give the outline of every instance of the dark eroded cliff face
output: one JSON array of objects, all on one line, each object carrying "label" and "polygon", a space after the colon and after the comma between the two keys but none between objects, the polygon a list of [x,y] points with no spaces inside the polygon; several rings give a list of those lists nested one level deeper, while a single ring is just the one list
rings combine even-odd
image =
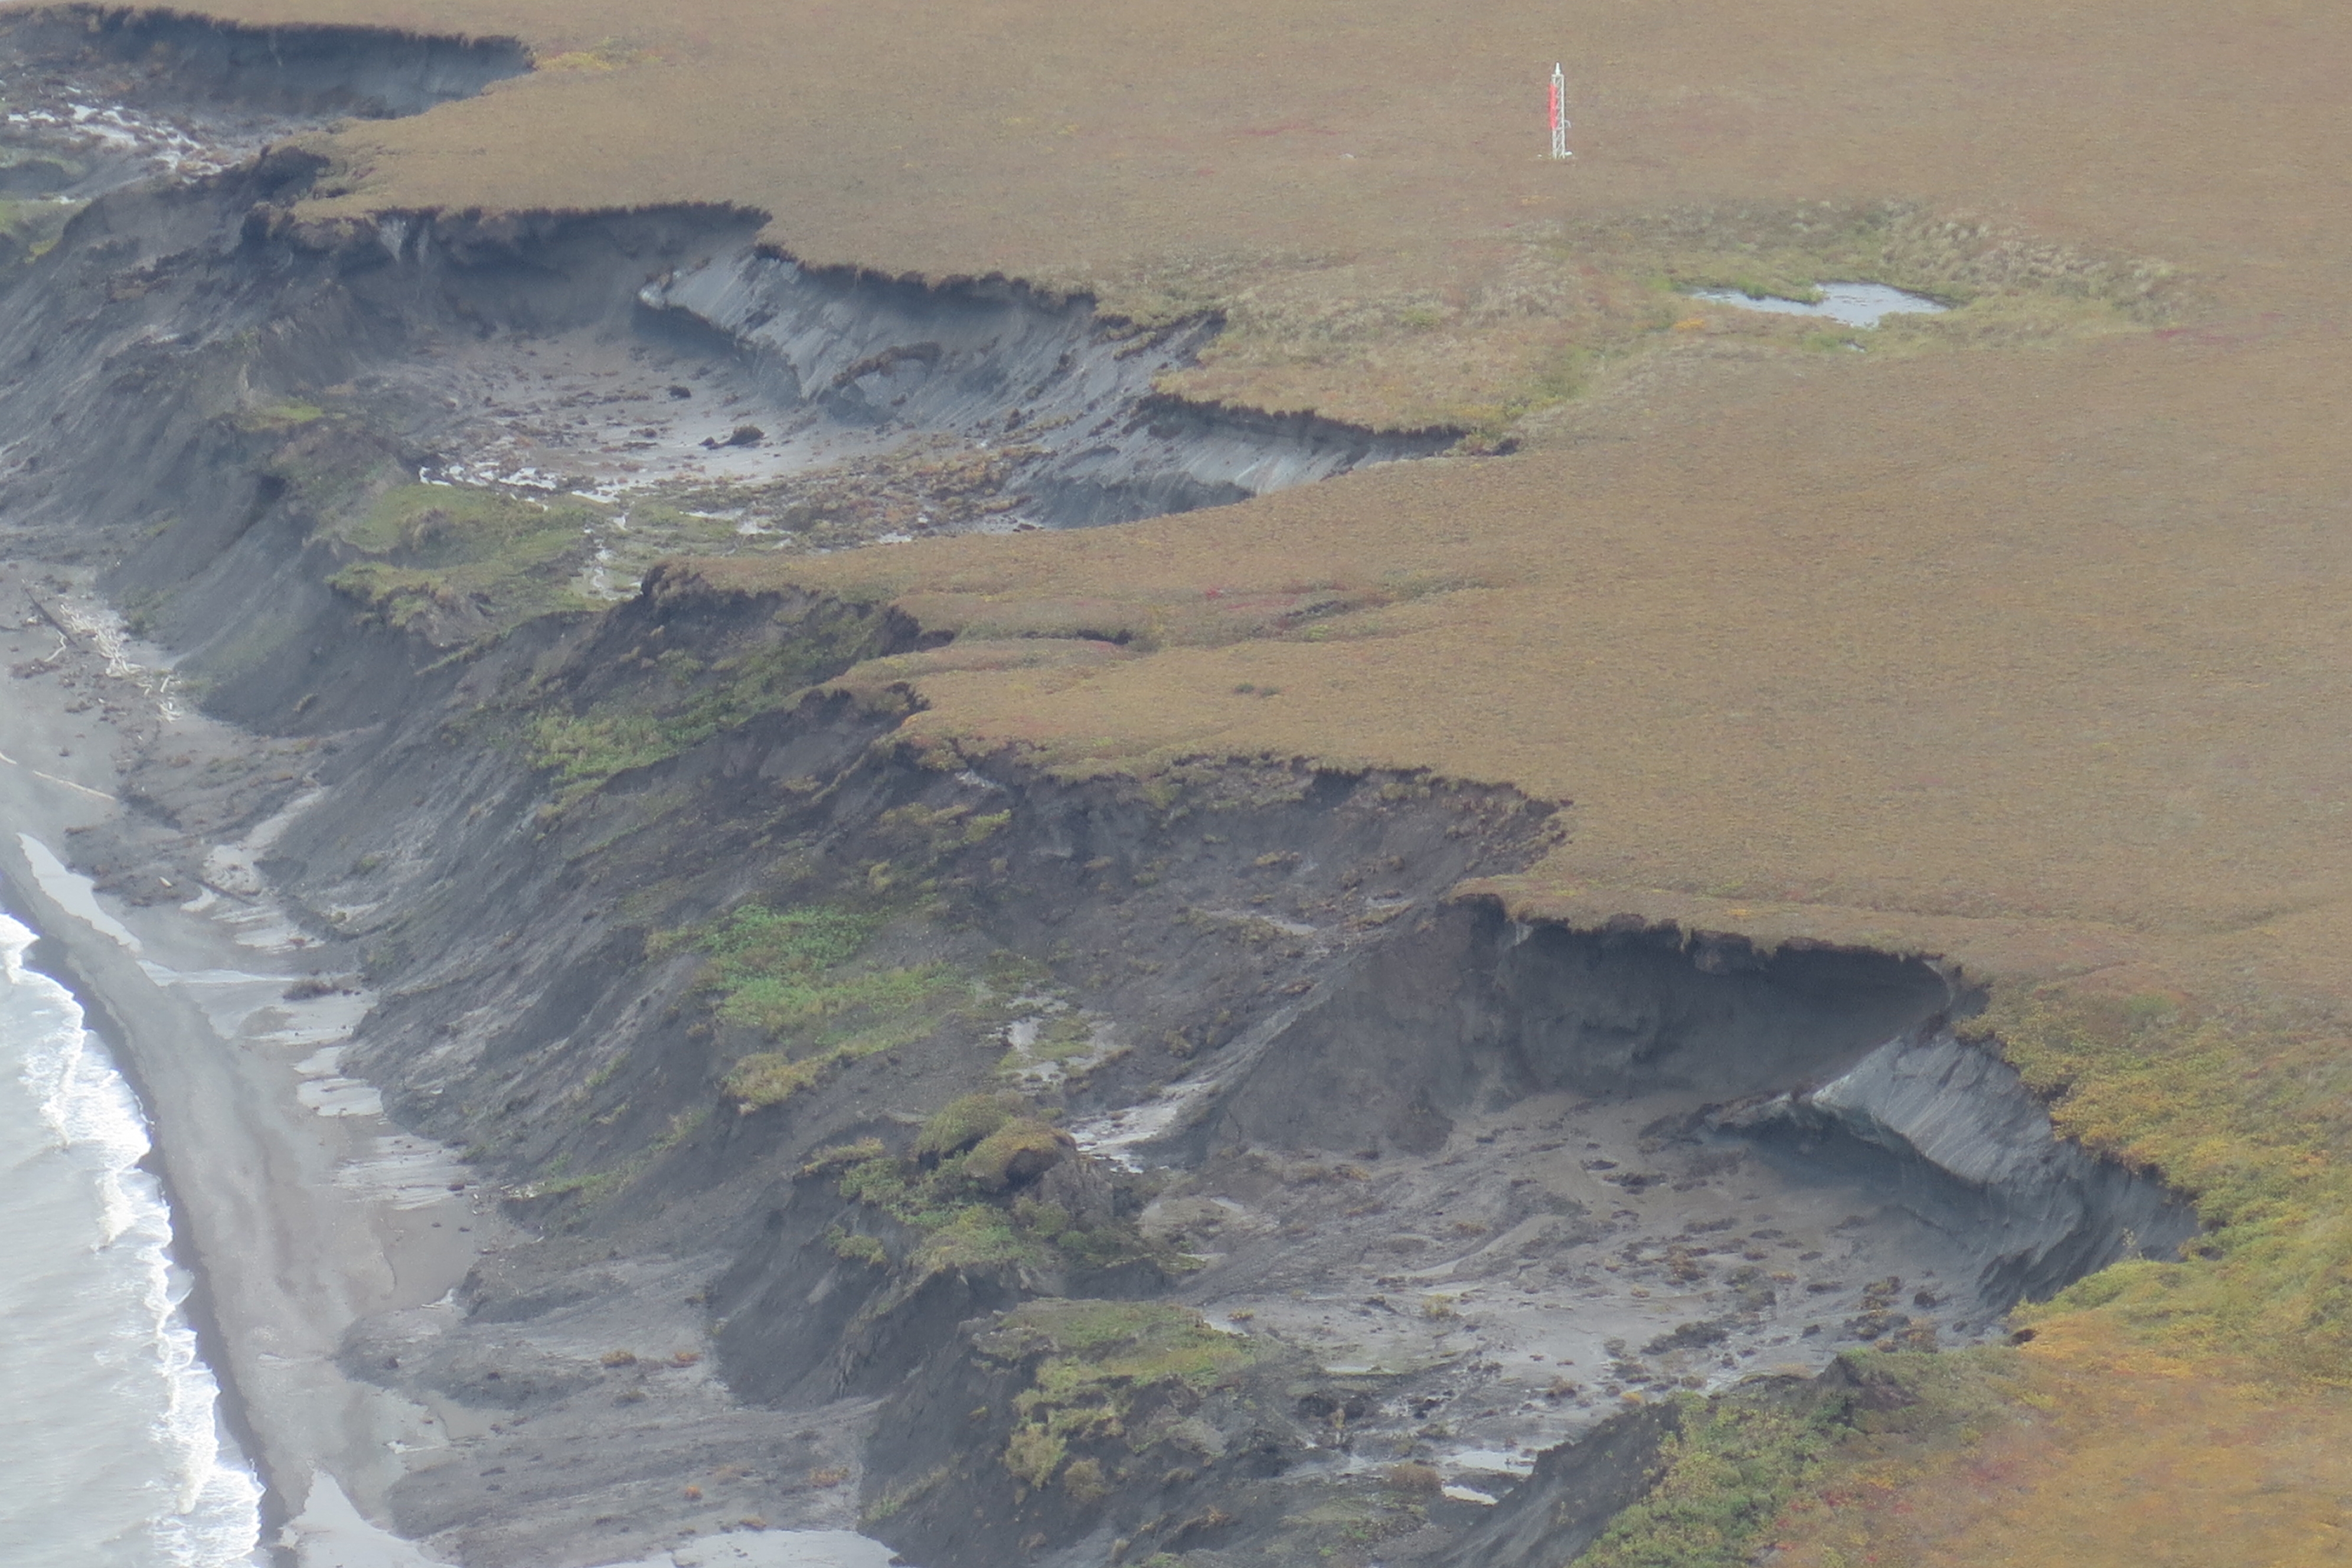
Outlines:
[{"label": "dark eroded cliff face", "polygon": [[[1843,1349],[1979,1340],[2019,1300],[2191,1233],[2189,1211],[2147,1181],[2062,1143],[2012,1071],[1950,1028],[1972,1005],[1967,980],[1914,958],[1521,926],[1449,893],[1465,877],[1525,866],[1562,828],[1551,805],[1429,778],[1207,758],[1136,777],[1063,778],[1018,754],[913,746],[899,727],[915,699],[887,660],[946,640],[890,606],[722,588],[657,552],[854,543],[879,533],[1108,521],[1234,498],[1439,444],[1172,405],[1149,391],[1214,324],[1147,336],[1014,288],[922,289],[812,274],[749,249],[750,216],[705,211],[304,228],[289,214],[319,163],[281,151],[200,176],[106,184],[0,290],[0,504],[11,549],[108,593],[234,734],[155,745],[131,770],[132,814],[81,847],[121,896],[155,900],[186,879],[284,902],[319,955],[319,984],[373,994],[345,1069],[378,1084],[397,1123],[460,1151],[540,1239],[485,1258],[457,1300],[353,1329],[353,1373],[484,1415],[394,1490],[395,1524],[467,1563],[608,1562],[727,1522],[839,1523],[856,1494],[871,1531],[931,1568],[1025,1563],[1564,1562],[1647,1483],[1675,1407],[1621,1416],[1627,1398],[1791,1387]],[[243,113],[414,110],[512,68],[506,46],[273,36],[112,21],[68,39],[43,22],[16,43],[123,91]]]},{"label": "dark eroded cliff face", "polygon": [[13,66],[26,73],[87,76],[90,83],[140,106],[202,116],[272,111],[312,117],[393,118],[423,112],[436,104],[477,94],[493,82],[528,71],[530,59],[519,41],[510,37],[461,38],[424,36],[388,29],[320,25],[234,26],[173,13],[75,5],[34,11],[11,19],[7,42]]}]

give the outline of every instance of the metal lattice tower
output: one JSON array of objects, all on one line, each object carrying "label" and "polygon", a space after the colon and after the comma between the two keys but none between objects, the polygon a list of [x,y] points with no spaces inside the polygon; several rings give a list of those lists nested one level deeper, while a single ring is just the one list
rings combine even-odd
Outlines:
[{"label": "metal lattice tower", "polygon": [[1549,101],[1550,156],[1555,159],[1566,159],[1573,156],[1567,147],[1567,133],[1570,122],[1565,114],[1564,73],[1560,64],[1557,63],[1549,85]]}]

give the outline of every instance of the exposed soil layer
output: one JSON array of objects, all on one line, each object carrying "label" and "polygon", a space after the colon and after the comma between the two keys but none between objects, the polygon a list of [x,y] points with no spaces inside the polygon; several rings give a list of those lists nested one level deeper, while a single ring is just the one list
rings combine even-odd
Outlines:
[{"label": "exposed soil layer", "polygon": [[666,278],[643,292],[645,305],[719,331],[746,355],[779,400],[856,430],[905,426],[1010,447],[1020,456],[1029,514],[1055,524],[1117,521],[1228,502],[1377,462],[1433,452],[1451,444],[1459,431],[1376,435],[1327,420],[1192,405],[1151,392],[1159,377],[1191,362],[1220,329],[1216,321],[1194,321],[1153,332],[1097,320],[1086,300],[1057,300],[1016,285],[966,284],[943,289],[842,272],[814,273],[745,247],[740,252]]},{"label": "exposed soil layer", "polygon": [[381,119],[417,114],[437,104],[473,96],[494,82],[528,72],[530,59],[514,37],[462,38],[409,34],[380,26],[331,25],[243,26],[165,11],[75,4],[33,11],[9,25],[10,51],[37,70],[68,66],[101,72],[116,99],[134,96],[154,108],[216,112],[226,104],[317,120],[342,116]]},{"label": "exposed soil layer", "polygon": [[[1946,1027],[1972,1001],[1965,977],[1862,951],[1758,951],[1518,926],[1453,889],[1532,863],[1563,831],[1553,804],[1411,773],[1203,756],[1142,778],[1056,773],[1014,746],[970,754],[919,742],[902,661],[959,650],[910,613],[845,596],[731,589],[618,559],[632,515],[546,510],[629,470],[480,473],[501,441],[612,445],[597,419],[626,416],[669,458],[897,429],[980,447],[1040,426],[997,488],[1044,520],[1099,521],[1311,479],[1398,449],[1312,421],[1252,421],[1154,400],[1149,384],[1206,329],[1147,339],[1021,290],[883,286],[753,257],[730,211],[508,221],[419,217],[320,233],[288,216],[318,161],[283,152],[227,173],[102,195],[0,292],[0,500],[11,552],[55,563],[19,615],[60,635],[24,649],[24,682],[137,710],[121,811],[77,844],[110,897],[152,905],[204,887],[312,966],[305,994],[369,1002],[356,1031],[301,1039],[320,1096],[426,1139],[410,1169],[489,1182],[527,1239],[493,1248],[446,1302],[336,1324],[344,1373],[455,1414],[380,1493],[389,1523],[460,1563],[543,1568],[643,1558],[717,1531],[865,1526],[930,1567],[1101,1560],[1120,1538],[1217,1563],[1433,1560],[1499,1529],[1518,1478],[1587,1494],[1582,1530],[1638,1491],[1664,1417],[1610,1418],[1625,1394],[1714,1388],[1784,1362],[1810,1373],[1843,1345],[1983,1336],[2015,1300],[2189,1234],[2186,1211],[2147,1181],[2063,1145],[2012,1074]],[[214,718],[184,722],[85,596],[94,584],[131,613]],[[656,387],[790,416],[739,446],[646,413]],[[402,81],[453,81],[488,58],[425,51],[384,69]],[[1398,1496],[1386,1467],[1427,1460],[1451,1490]],[[512,560],[474,559],[466,521],[513,532]],[[1095,658],[1096,639],[1028,638],[1038,658]],[[790,532],[752,497],[725,526]],[[1491,1563],[1558,1561],[1524,1531]],[[605,563],[609,608],[567,586]],[[672,465],[678,484],[760,478]]]}]

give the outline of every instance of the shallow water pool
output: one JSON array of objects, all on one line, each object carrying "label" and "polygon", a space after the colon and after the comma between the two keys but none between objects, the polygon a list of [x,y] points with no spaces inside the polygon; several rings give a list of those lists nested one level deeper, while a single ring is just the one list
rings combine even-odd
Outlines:
[{"label": "shallow water pool", "polygon": [[1833,282],[1818,285],[1823,299],[1811,303],[1780,298],[1755,297],[1732,289],[1695,290],[1691,298],[1759,311],[1823,317],[1850,326],[1874,328],[1884,317],[1895,314],[1929,314],[1944,312],[1949,308],[1927,298],[1875,283]]}]

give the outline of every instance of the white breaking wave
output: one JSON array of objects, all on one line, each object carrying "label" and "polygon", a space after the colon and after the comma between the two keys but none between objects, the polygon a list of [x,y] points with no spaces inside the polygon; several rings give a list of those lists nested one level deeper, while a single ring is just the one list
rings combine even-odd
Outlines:
[{"label": "white breaking wave", "polygon": [[[171,1216],[156,1179],[138,1163],[152,1147],[142,1110],[68,989],[23,963],[35,933],[0,915],[0,1047],[17,1058],[20,1080],[53,1143],[44,1158],[68,1160],[96,1199],[96,1223],[82,1259],[36,1259],[41,1271],[72,1290],[82,1313],[114,1312],[118,1320],[96,1324],[103,1348],[95,1352],[113,1400],[90,1402],[89,1419],[103,1419],[127,1394],[127,1408],[144,1412],[157,1455],[169,1475],[145,1478],[140,1489],[162,1506],[123,1497],[58,1497],[52,1524],[70,1509],[98,1522],[120,1509],[146,1513],[147,1551],[110,1531],[107,1562],[169,1563],[173,1568],[237,1568],[256,1561],[261,1490],[252,1472],[222,1439],[217,1413],[219,1388],[181,1308],[188,1281],[170,1260]],[[69,1432],[84,1409],[44,1411],[61,1448],[104,1444],[108,1434]],[[46,1544],[62,1552],[72,1543],[55,1538]]]}]

